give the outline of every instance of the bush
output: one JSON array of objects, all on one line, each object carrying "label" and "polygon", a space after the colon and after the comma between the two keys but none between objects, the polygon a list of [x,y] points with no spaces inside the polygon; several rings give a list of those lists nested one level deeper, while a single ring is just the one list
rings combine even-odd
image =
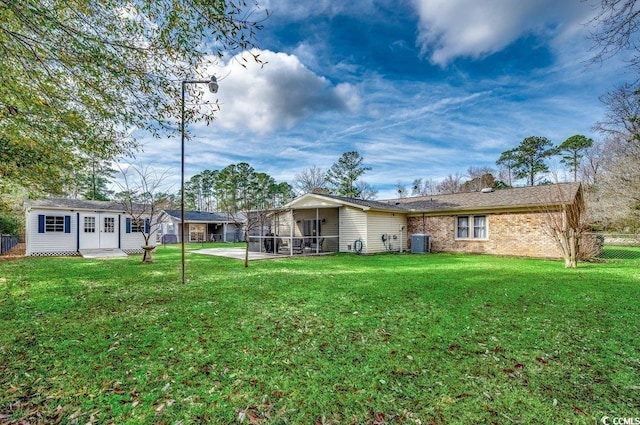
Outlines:
[{"label": "bush", "polygon": [[19,234],[22,228],[22,221],[19,217],[15,212],[7,211],[0,211],[0,234],[8,234],[15,235]]},{"label": "bush", "polygon": [[604,245],[604,236],[600,234],[590,233],[583,233],[581,236],[580,245],[580,249],[578,255],[578,259],[582,261],[587,261],[592,260],[599,256],[602,253]]}]

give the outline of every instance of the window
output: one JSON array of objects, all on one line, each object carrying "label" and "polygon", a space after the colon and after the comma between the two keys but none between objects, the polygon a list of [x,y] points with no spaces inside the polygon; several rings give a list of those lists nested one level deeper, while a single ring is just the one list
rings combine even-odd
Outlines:
[{"label": "window", "polygon": [[136,233],[138,232],[143,233],[144,231],[145,225],[143,220],[131,220],[131,233]]},{"label": "window", "polygon": [[45,216],[45,232],[59,232],[61,233],[65,231],[64,216]]},{"label": "window", "polygon": [[487,239],[487,218],[483,214],[478,216],[458,216],[456,223],[456,239]]},{"label": "window", "polygon": [[469,217],[467,216],[461,216],[457,218],[457,238],[468,238],[469,236]]},{"label": "window", "polygon": [[107,233],[115,233],[115,218],[113,217],[104,217],[104,232]]},{"label": "window", "polygon": [[95,221],[95,217],[84,217],[84,232],[87,233],[95,233],[96,231]]},{"label": "window", "polygon": [[487,236],[486,231],[486,216],[475,216],[473,217],[474,221],[474,233],[473,235],[474,239],[486,239]]}]

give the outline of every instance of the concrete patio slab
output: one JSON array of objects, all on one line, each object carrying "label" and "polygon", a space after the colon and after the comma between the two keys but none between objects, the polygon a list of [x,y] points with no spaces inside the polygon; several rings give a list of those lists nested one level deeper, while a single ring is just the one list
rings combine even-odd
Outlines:
[{"label": "concrete patio slab", "polygon": [[81,249],[80,252],[83,258],[121,258],[128,257],[128,255],[120,249],[115,248],[113,249]]},{"label": "concrete patio slab", "polygon": [[[191,251],[188,252],[199,254],[218,256],[236,259],[241,260],[245,259],[245,248],[211,248],[207,249],[203,249]],[[249,260],[259,260],[270,259],[283,258],[283,255],[255,252],[249,251]]]}]

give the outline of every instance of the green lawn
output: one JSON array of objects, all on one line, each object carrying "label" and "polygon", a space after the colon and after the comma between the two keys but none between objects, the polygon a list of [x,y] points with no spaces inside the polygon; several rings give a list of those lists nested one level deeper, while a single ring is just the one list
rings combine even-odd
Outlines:
[{"label": "green lawn", "polygon": [[175,423],[362,424],[405,423],[410,424],[533,423],[593,424],[602,417],[640,417],[640,301],[640,259],[582,265],[576,270],[566,270],[560,262],[481,256],[440,254],[359,256],[337,255],[252,262],[247,270],[240,261],[188,253],[187,286],[180,283],[180,246],[160,247],[152,265],[141,264],[139,255],[125,259],[37,258],[0,262],[0,423]]}]

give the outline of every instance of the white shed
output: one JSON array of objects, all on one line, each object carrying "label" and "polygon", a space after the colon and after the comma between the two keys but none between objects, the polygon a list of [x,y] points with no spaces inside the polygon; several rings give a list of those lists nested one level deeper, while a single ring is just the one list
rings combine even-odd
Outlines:
[{"label": "white shed", "polygon": [[135,220],[126,212],[122,204],[117,202],[53,198],[29,201],[25,203],[26,217],[26,255],[31,256],[71,256],[80,255],[80,250],[91,249],[119,249],[128,254],[142,253],[144,241],[143,232],[149,230],[150,224],[148,218],[143,221]]}]

